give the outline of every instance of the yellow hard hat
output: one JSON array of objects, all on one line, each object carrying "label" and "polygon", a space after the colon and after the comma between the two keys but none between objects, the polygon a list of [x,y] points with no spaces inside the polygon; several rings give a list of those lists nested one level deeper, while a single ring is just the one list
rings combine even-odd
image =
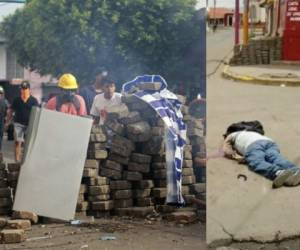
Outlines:
[{"label": "yellow hard hat", "polygon": [[71,74],[67,73],[68,74],[64,74],[59,78],[58,87],[60,87],[64,89],[77,89],[78,87],[77,81],[75,77]]}]

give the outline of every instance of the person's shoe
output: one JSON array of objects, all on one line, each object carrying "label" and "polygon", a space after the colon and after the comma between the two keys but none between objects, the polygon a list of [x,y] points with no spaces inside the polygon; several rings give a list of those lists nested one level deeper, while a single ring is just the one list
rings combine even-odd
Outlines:
[{"label": "person's shoe", "polygon": [[289,177],[291,177],[295,172],[289,169],[287,170],[282,170],[278,171],[278,173],[276,177],[273,181],[273,188],[278,188],[282,186],[283,186],[283,185]]},{"label": "person's shoe", "polygon": [[289,186],[296,186],[300,184],[300,169],[298,169],[294,171],[293,176],[292,174],[289,178],[288,177],[284,183],[284,185]]}]

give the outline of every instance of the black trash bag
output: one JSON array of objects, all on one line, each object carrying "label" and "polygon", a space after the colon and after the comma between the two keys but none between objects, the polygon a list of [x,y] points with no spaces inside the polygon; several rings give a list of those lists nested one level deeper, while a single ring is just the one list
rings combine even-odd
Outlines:
[{"label": "black trash bag", "polygon": [[256,121],[243,121],[231,124],[227,129],[225,134],[223,135],[225,139],[230,133],[241,131],[251,131],[256,132],[262,135],[264,135],[265,134],[263,126],[260,121],[254,120]]}]

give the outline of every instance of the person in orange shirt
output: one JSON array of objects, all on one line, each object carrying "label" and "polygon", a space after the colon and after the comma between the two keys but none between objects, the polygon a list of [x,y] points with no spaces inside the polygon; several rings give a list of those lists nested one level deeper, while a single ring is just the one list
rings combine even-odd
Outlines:
[{"label": "person in orange shirt", "polygon": [[84,116],[87,115],[86,106],[84,100],[81,96],[76,94],[78,87],[77,81],[75,77],[71,74],[64,74],[59,78],[58,87],[60,87],[62,91],[63,92],[58,95],[50,99],[45,106],[47,109],[54,110],[68,114],[80,116]]}]

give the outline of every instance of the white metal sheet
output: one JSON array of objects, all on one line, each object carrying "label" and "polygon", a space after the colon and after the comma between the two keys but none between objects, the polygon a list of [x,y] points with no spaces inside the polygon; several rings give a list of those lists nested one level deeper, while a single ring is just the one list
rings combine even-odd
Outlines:
[{"label": "white metal sheet", "polygon": [[73,219],[75,214],[76,206],[87,150],[92,123],[91,119],[74,116],[50,110],[35,108],[31,117],[31,121],[29,127],[28,141],[26,143],[24,162],[21,168],[13,210],[30,211],[42,216],[66,220]]}]

